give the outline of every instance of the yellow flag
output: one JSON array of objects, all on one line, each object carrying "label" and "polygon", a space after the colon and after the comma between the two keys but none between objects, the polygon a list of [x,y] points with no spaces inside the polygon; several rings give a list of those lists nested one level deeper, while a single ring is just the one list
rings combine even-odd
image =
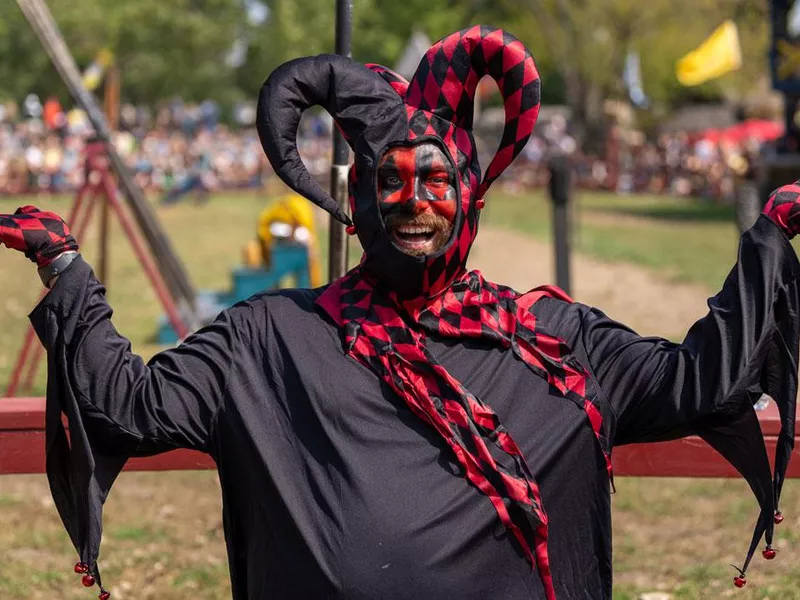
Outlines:
[{"label": "yellow flag", "polygon": [[84,86],[92,92],[98,86],[103,77],[106,68],[110,65],[113,60],[113,55],[109,49],[101,49],[98,53],[93,62],[87,67],[82,76]]},{"label": "yellow flag", "polygon": [[694,86],[719,77],[725,74],[739,69],[742,63],[741,49],[736,25],[732,20],[727,20],[720,26],[697,48],[679,60],[676,65],[676,77],[683,86]]}]

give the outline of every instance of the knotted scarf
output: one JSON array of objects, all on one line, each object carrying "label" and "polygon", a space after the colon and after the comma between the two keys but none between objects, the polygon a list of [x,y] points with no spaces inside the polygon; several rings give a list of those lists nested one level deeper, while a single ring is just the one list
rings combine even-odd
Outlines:
[{"label": "knotted scarf", "polygon": [[[572,302],[560,289],[544,286],[522,295],[509,288],[485,280],[479,271],[465,272],[439,296],[426,300],[402,301],[390,292],[378,290],[358,267],[327,288],[317,302],[341,328],[346,353],[370,369],[404,400],[413,413],[437,431],[463,468],[466,479],[488,497],[503,525],[515,538],[529,562],[538,569],[548,600],[555,598],[547,548],[548,519],[535,478],[518,446],[491,407],[473,394],[448,372],[427,347],[427,336],[480,339],[510,351],[532,371],[543,378],[564,397],[574,402],[585,411],[605,458],[610,477],[611,469],[608,425],[594,401],[595,393],[585,368],[577,362],[566,342],[544,332],[532,311],[533,304],[544,296]],[[495,460],[489,446],[494,445],[507,460]]]}]

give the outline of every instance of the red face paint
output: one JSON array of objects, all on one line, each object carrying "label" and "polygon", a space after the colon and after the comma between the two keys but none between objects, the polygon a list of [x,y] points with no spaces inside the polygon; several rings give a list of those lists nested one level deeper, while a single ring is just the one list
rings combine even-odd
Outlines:
[{"label": "red face paint", "polygon": [[437,145],[424,142],[418,145],[392,148],[384,154],[378,166],[377,188],[379,205],[387,230],[394,244],[404,252],[417,256],[431,255],[444,246],[451,236],[456,215],[457,201],[455,170]]},{"label": "red face paint", "polygon": [[380,162],[378,172],[378,195],[381,211],[384,216],[396,212],[403,212],[417,214],[430,213],[443,216],[451,223],[455,222],[456,206],[455,171],[439,147],[432,143],[423,143],[415,146],[392,148],[384,154]]}]

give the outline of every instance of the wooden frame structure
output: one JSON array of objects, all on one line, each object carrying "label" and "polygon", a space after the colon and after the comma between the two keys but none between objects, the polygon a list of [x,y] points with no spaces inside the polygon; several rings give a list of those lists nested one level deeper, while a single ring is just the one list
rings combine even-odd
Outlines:
[{"label": "wooden frame structure", "polygon": [[[613,451],[614,470],[617,476],[681,477],[739,477],[734,469],[715,451],[699,438],[691,437],[679,440],[619,447]],[[45,465],[44,414],[45,398],[0,398],[0,474],[43,473]],[[206,454],[189,450],[177,450],[151,457],[130,459],[125,470],[136,471],[198,470],[216,468],[214,461]],[[779,417],[775,406],[772,402],[759,416],[770,457],[774,456],[775,445],[780,428]],[[796,444],[793,459],[790,463],[786,477],[800,478],[800,444]]]}]

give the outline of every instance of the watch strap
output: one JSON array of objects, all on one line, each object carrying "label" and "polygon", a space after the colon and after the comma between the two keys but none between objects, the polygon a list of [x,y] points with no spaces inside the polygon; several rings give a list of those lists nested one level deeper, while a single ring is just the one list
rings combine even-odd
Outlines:
[{"label": "watch strap", "polygon": [[38,273],[43,284],[47,287],[52,278],[66,271],[73,262],[79,255],[79,252],[68,252],[63,254],[47,265],[38,269]]}]

